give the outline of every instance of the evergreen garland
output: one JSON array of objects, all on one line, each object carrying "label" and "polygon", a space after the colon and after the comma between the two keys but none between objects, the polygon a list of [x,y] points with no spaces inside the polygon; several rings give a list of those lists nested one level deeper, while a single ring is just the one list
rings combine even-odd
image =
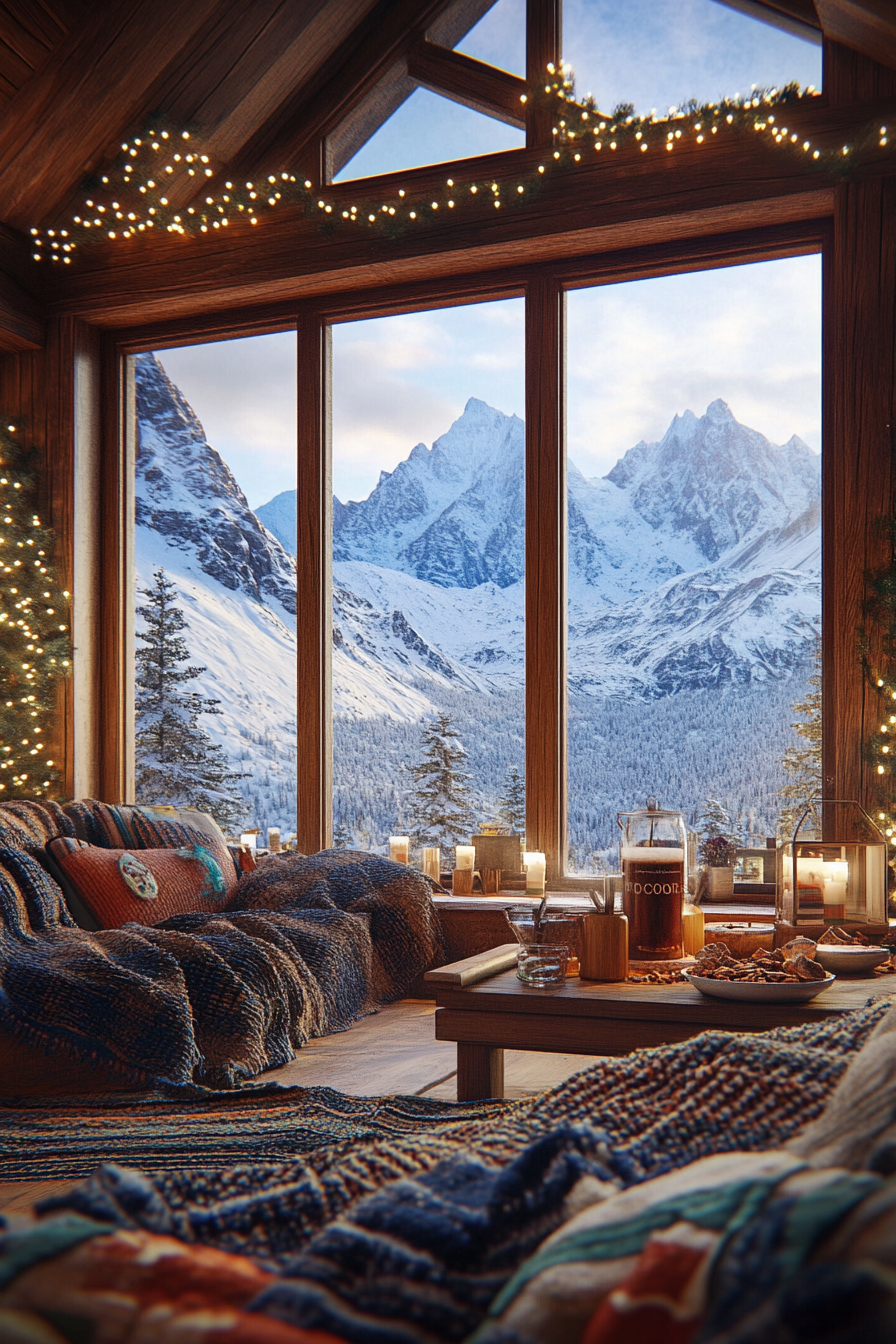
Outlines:
[{"label": "evergreen garland", "polygon": [[57,682],[71,671],[70,592],[59,587],[53,562],[54,538],[37,515],[36,480],[37,450],[23,447],[20,430],[5,419],[0,431],[0,700],[0,799],[42,799],[60,793],[62,777],[57,712]]}]

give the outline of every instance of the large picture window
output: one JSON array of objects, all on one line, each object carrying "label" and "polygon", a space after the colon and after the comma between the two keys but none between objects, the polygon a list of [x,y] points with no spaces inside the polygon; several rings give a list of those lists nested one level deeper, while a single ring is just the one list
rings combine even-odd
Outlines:
[{"label": "large picture window", "polygon": [[[491,822],[514,829],[523,825],[524,717],[524,538],[523,305],[519,299],[338,324],[333,328],[332,385],[333,556],[333,818],[336,843],[385,850],[390,833],[409,834],[414,845],[468,843],[470,835]],[[460,753],[438,782],[423,776],[422,763]]]},{"label": "large picture window", "polygon": [[695,829],[708,808],[721,807],[742,845],[761,845],[777,832],[794,788],[814,789],[790,764],[799,741],[791,725],[817,690],[820,644],[821,258],[810,256],[572,291],[567,297],[568,662],[569,871],[583,873],[615,867],[617,811],[644,806],[649,793],[682,812]]},{"label": "large picture window", "polygon": [[296,707],[295,336],[294,332],[143,353],[133,357],[136,427],[135,502],[135,773],[137,802],[197,806],[212,813],[227,830],[279,828],[285,835],[296,830]]}]

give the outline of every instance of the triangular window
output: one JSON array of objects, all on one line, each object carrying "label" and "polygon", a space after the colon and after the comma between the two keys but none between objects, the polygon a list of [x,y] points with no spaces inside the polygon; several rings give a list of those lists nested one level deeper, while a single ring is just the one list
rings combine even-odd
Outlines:
[{"label": "triangular window", "polygon": [[520,147],[525,145],[525,132],[419,87],[366,142],[332,180],[339,182],[400,171],[407,169]]},{"label": "triangular window", "polygon": [[483,17],[456,45],[455,49],[467,55],[522,77],[526,75],[526,0],[498,0]]}]

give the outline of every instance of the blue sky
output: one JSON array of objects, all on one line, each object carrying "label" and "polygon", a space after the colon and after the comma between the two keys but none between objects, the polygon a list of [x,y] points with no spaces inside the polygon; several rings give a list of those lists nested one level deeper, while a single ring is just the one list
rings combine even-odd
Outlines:
[{"label": "blue sky", "polygon": [[[820,262],[811,257],[578,291],[568,297],[567,434],[570,456],[587,475],[603,474],[637,440],[660,438],[673,415],[689,408],[699,415],[717,395],[727,400],[738,418],[779,443],[796,432],[814,448],[820,447]],[[420,441],[429,444],[447,429],[473,395],[508,413],[523,414],[523,302],[516,300],[343,325],[334,329],[333,423],[334,485],[340,499],[361,498]],[[575,67],[579,93],[590,91],[605,108],[627,100],[646,112],[693,96],[703,100],[794,79],[820,84],[820,47],[707,0],[565,0],[564,54]],[[162,363],[185,393],[254,507],[294,485],[295,337],[283,334],[161,352]],[[373,173],[457,155],[491,151],[520,142],[514,130],[419,90],[347,167],[347,175]],[[501,0],[458,47],[522,74],[523,0]]]}]

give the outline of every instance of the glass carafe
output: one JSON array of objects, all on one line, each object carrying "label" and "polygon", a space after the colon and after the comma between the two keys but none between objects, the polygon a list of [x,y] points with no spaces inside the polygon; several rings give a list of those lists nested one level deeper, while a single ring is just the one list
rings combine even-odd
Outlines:
[{"label": "glass carafe", "polygon": [[683,816],[679,812],[660,809],[655,798],[649,798],[647,809],[617,814],[617,821],[622,831],[620,854],[623,873],[623,908],[629,922],[629,955],[631,960],[667,961],[682,958],[682,917],[686,870],[686,829]]}]

